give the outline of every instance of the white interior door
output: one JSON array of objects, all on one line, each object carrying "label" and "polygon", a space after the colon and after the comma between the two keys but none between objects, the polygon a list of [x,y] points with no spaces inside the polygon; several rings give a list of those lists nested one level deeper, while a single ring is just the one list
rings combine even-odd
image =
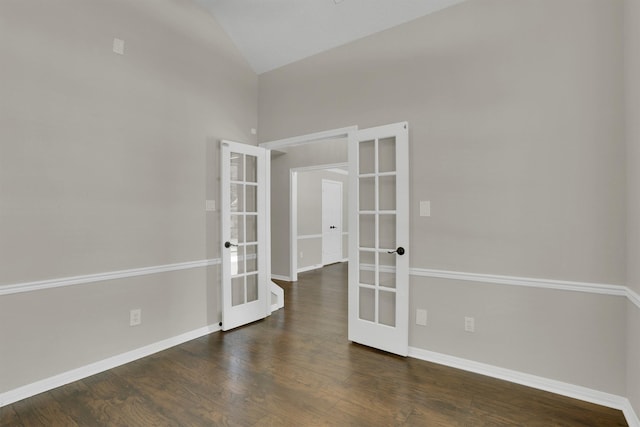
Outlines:
[{"label": "white interior door", "polygon": [[342,182],[323,179],[322,182],[322,264],[325,265],[342,261],[342,199]]},{"label": "white interior door", "polygon": [[266,251],[267,230],[266,225],[266,192],[268,151],[263,148],[222,140],[221,151],[221,186],[222,298],[222,330],[228,330],[266,317],[270,312],[270,295],[267,278]]},{"label": "white interior door", "polygon": [[409,258],[406,250],[409,245],[409,205],[408,123],[405,122],[361,130],[349,142],[350,196],[349,275],[349,340],[404,356],[408,355],[408,317]]}]

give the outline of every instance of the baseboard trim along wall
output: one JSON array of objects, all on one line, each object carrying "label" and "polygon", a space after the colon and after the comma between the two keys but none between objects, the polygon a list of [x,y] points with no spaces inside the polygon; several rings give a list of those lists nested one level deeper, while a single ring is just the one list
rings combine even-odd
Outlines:
[{"label": "baseboard trim along wall", "polygon": [[221,263],[221,259],[212,259],[186,262],[139,268],[78,276],[46,280],[7,285],[0,285],[0,296],[4,295],[41,290],[59,287],[92,283],[125,278],[168,272],[217,265]]},{"label": "baseboard trim along wall", "polygon": [[640,296],[628,287],[620,285],[603,284],[593,283],[531,278],[484,274],[439,270],[416,268],[410,268],[410,275],[421,277],[437,278],[505,285],[531,287],[547,289],[560,290],[626,297],[640,309]]},{"label": "baseboard trim along wall", "polygon": [[410,347],[409,352],[410,357],[491,377],[577,399],[612,408],[622,410],[630,427],[640,427],[640,421],[627,398],[579,386],[524,373],[473,361],[430,351],[418,348]]},{"label": "baseboard trim along wall", "polygon": [[0,408],[18,401],[88,377],[131,362],[189,341],[222,330],[217,324],[204,327],[145,346],[78,368],[5,392],[0,395]]},{"label": "baseboard trim along wall", "polygon": [[270,274],[272,279],[284,281],[291,282],[291,278],[288,276],[274,274]]},{"label": "baseboard trim along wall", "polygon": [[322,268],[323,266],[322,264],[318,264],[316,265],[312,265],[299,268],[298,268],[297,272],[300,273],[301,273],[318,269]]}]

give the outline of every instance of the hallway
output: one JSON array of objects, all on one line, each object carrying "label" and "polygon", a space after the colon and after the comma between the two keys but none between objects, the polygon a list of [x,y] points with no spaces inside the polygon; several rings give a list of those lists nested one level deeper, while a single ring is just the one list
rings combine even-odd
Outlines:
[{"label": "hallway", "polygon": [[312,425],[401,426],[506,426],[519,425],[608,426],[627,425],[621,412],[490,378],[418,360],[385,354],[347,341],[347,263],[342,263],[301,274],[297,283],[277,282],[285,289],[286,307],[264,320],[229,332],[212,334],[131,363],[0,409],[0,426],[82,426],[113,425],[141,426],[152,425],[195,426],[215,425],[306,426]]}]

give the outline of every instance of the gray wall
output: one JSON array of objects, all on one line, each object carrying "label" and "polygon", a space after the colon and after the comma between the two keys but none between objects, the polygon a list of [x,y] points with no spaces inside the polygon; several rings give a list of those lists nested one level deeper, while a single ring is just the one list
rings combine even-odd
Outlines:
[{"label": "gray wall", "polygon": [[[348,232],[348,176],[324,170],[299,171],[297,187],[298,213],[297,230],[298,236],[322,234],[322,180],[326,179],[341,182],[343,199],[342,203],[343,211],[342,226],[343,232]],[[298,239],[298,269],[306,267],[322,265],[322,237]],[[348,236],[344,235],[343,240],[343,258],[348,258]],[[304,257],[299,257],[302,250]]]},{"label": "gray wall", "polygon": [[[625,186],[623,112],[622,2],[593,0],[473,0],[259,76],[259,117],[261,141],[356,124],[361,128],[406,120],[410,123],[410,176],[411,227],[410,261],[411,267],[615,284],[625,284]],[[485,340],[480,347],[459,332],[462,327],[462,308],[455,308],[456,318],[434,314],[427,329],[411,330],[410,345],[556,378],[613,393],[625,394],[625,299],[543,291],[544,297],[525,289],[511,289],[475,283],[463,284],[413,277],[411,289],[414,304],[423,308],[458,307],[468,294],[482,293],[483,297],[466,302],[464,312],[476,314],[476,322],[487,327],[472,340]],[[432,200],[432,217],[417,216],[419,200]],[[515,333],[529,345],[501,351]],[[590,323],[589,310],[597,310],[598,327],[592,331],[574,320]],[[572,344],[551,357],[552,345],[569,337]],[[590,353],[606,335],[610,350]],[[538,348],[545,357],[533,358],[525,349]],[[519,326],[509,333],[499,321]],[[554,322],[542,323],[535,313]]]},{"label": "gray wall", "polygon": [[[3,0],[0,4],[0,220],[0,285],[12,284],[213,258],[218,257],[218,215],[204,212],[204,199],[218,199],[218,139],[225,138],[256,144],[249,130],[257,124],[257,78],[223,31],[202,9],[189,0],[59,0]],[[0,297],[0,393],[7,390],[219,321],[219,283],[217,267],[209,267]],[[129,309],[142,308],[142,326],[128,327]],[[112,53],[113,37],[125,39],[125,56]]]},{"label": "gray wall", "polygon": [[290,200],[289,196],[290,186],[290,172],[292,168],[343,163],[347,161],[347,144],[345,139],[336,139],[307,145],[289,148],[287,154],[272,155],[271,174],[271,208],[272,274],[288,277],[290,273]]},{"label": "gray wall", "polygon": [[[627,274],[628,286],[640,294],[640,153],[640,81],[638,77],[640,73],[640,0],[625,0],[624,18],[625,42],[625,90],[626,120],[625,124],[627,148],[627,189],[628,201],[627,224]],[[629,322],[627,330],[628,350],[627,362],[628,376],[628,395],[636,410],[640,415],[640,308],[629,303]]]}]

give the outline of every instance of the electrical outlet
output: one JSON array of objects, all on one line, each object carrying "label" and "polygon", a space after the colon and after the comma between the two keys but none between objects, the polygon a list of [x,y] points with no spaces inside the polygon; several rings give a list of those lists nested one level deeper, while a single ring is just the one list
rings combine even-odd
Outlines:
[{"label": "electrical outlet", "polygon": [[475,319],[472,317],[465,317],[464,320],[464,327],[466,332],[475,332]]},{"label": "electrical outlet", "polygon": [[422,326],[426,326],[427,324],[427,310],[423,309],[417,309],[416,312],[416,324]]},{"label": "electrical outlet", "polygon": [[205,206],[205,210],[208,211],[215,211],[216,209],[216,204],[215,200],[206,200]]},{"label": "electrical outlet", "polygon": [[300,251],[300,257],[301,259],[304,258],[303,251]]},{"label": "electrical outlet", "polygon": [[130,326],[136,326],[141,324],[141,309],[134,309],[130,310]]}]

